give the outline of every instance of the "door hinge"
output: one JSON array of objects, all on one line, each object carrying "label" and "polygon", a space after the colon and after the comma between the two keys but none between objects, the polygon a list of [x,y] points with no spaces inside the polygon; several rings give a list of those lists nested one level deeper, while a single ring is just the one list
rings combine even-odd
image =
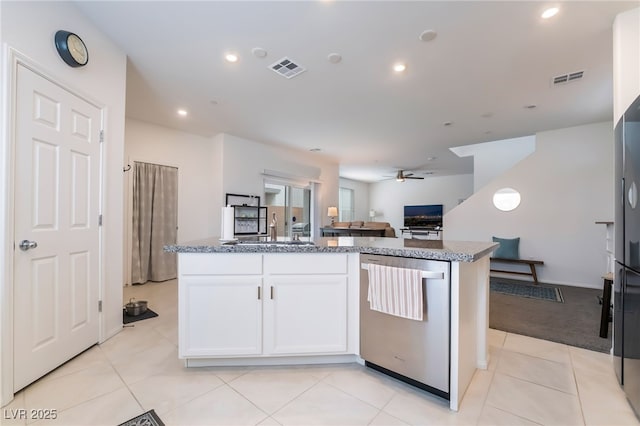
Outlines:
[{"label": "door hinge", "polygon": [[99,142],[102,143],[104,142],[104,130],[100,130],[99,137]]},{"label": "door hinge", "polygon": [[98,218],[98,226],[102,226],[103,221],[103,217],[101,213]]},{"label": "door hinge", "polygon": [[102,311],[102,300],[99,300],[98,303],[98,312],[101,313]]}]

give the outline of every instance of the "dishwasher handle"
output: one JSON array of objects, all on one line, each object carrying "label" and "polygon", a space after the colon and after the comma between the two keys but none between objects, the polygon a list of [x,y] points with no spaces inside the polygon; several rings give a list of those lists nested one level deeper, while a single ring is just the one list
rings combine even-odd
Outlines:
[{"label": "dishwasher handle", "polygon": [[[422,273],[422,278],[431,279],[444,279],[444,272],[438,271],[421,271]],[[368,270],[368,264],[364,263],[361,263],[361,269],[366,270]]]}]

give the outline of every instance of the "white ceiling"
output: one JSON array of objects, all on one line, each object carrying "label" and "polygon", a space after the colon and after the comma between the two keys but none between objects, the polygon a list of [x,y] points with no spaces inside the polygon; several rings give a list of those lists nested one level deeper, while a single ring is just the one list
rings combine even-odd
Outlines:
[{"label": "white ceiling", "polygon": [[[640,6],[638,1],[572,1],[566,2],[488,1],[196,1],[78,1],[77,6],[128,55],[126,116],[210,137],[222,132],[257,141],[303,149],[321,148],[321,154],[339,159],[341,177],[374,182],[399,169],[434,172],[431,176],[473,172],[472,158],[458,158],[447,148],[529,135],[537,132],[612,119],[612,24],[616,13]],[[287,55],[308,70],[289,80],[267,68]],[[583,79],[552,88],[552,77],[583,70]],[[552,5],[560,5],[560,13],[547,21],[540,18],[541,11]],[[429,28],[438,32],[434,41],[422,42],[418,35]],[[390,69],[395,61],[405,61],[408,70],[398,76]],[[237,63],[225,62],[224,53],[234,51],[241,57]],[[265,49],[268,55],[262,59],[251,54],[253,47]],[[328,54],[337,53],[344,59],[338,64],[329,63]],[[178,107],[190,111],[186,119],[176,116]]]}]

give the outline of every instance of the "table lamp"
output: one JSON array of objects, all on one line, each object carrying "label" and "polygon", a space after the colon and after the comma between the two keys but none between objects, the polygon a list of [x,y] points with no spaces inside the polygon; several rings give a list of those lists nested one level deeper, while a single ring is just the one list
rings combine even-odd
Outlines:
[{"label": "table lamp", "polygon": [[338,211],[337,207],[335,207],[331,206],[333,207],[328,207],[327,217],[328,215],[331,219],[331,226],[333,226],[335,217],[338,216]]}]

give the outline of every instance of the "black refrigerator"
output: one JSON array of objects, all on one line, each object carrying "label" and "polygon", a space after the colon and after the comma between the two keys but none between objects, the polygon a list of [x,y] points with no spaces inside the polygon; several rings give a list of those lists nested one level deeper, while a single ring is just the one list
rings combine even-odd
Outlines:
[{"label": "black refrigerator", "polygon": [[636,415],[640,414],[640,204],[638,200],[640,188],[640,96],[627,110],[615,127],[615,251],[613,347],[614,363],[616,374]]}]

